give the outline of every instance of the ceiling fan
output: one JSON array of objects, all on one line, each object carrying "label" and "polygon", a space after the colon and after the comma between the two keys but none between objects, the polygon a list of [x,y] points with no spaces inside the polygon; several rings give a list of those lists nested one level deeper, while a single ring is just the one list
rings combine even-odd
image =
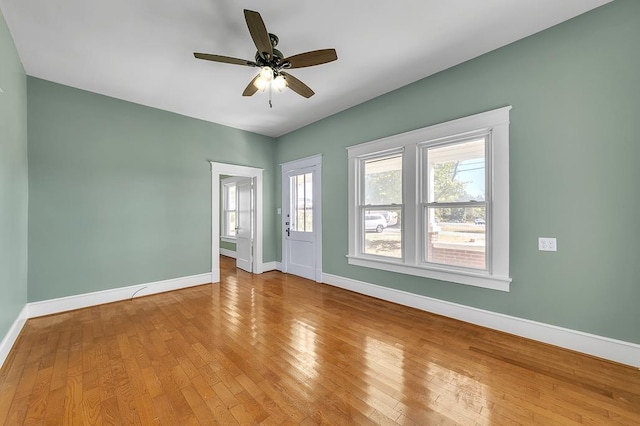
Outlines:
[{"label": "ceiling fan", "polygon": [[279,41],[277,36],[268,32],[261,16],[258,12],[245,9],[244,13],[246,22],[251,36],[257,49],[255,56],[255,61],[246,60],[225,56],[203,53],[194,53],[195,58],[217,62],[261,68],[260,73],[254,77],[244,90],[242,96],[251,96],[259,90],[264,90],[268,87],[281,91],[287,87],[303,97],[308,98],[314,95],[314,91],[301,81],[283,70],[314,66],[337,60],[337,54],[335,49],[326,49],[316,50],[285,57],[276,47]]}]

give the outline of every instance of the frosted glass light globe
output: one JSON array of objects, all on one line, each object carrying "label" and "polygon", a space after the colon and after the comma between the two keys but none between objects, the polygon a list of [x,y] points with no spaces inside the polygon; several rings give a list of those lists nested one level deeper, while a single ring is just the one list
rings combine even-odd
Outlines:
[{"label": "frosted glass light globe", "polygon": [[269,67],[266,66],[262,68],[260,72],[260,77],[267,81],[268,82],[272,80],[273,80],[273,70]]},{"label": "frosted glass light globe", "polygon": [[281,92],[285,90],[287,86],[287,83],[285,78],[281,75],[280,75],[275,78],[273,82],[273,86],[277,91]]}]

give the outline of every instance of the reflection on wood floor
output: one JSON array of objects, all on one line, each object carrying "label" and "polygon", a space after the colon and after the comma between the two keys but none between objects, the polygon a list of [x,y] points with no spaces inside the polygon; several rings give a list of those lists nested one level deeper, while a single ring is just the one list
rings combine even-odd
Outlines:
[{"label": "reflection on wood floor", "polygon": [[232,258],[221,258],[222,282],[29,320],[0,373],[0,422],[9,425],[32,424],[244,424],[451,424],[474,425],[533,424],[554,425],[577,424],[640,424],[640,371],[549,346],[275,272],[255,276],[235,269]]}]

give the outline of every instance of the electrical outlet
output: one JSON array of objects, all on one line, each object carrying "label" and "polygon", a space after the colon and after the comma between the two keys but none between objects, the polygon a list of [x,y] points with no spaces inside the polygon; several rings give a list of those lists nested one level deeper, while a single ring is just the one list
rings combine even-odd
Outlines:
[{"label": "electrical outlet", "polygon": [[553,252],[557,251],[557,245],[556,238],[544,237],[539,237],[538,240],[538,247],[539,251],[553,251]]}]

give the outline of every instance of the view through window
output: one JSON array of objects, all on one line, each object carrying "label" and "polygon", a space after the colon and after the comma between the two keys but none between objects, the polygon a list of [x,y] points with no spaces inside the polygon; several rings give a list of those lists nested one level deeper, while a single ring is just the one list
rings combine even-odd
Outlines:
[{"label": "view through window", "polygon": [[423,217],[427,224],[426,249],[426,262],[483,270],[486,269],[486,235],[487,219],[485,155],[486,135],[466,141],[456,141],[437,146],[423,148],[423,167],[426,171],[423,184],[426,194],[423,210]]},{"label": "view through window", "polygon": [[236,218],[237,214],[236,209],[236,182],[223,183],[223,236],[229,238],[235,238],[236,234]]},{"label": "view through window", "polygon": [[402,258],[402,154],[364,160],[364,177],[363,206],[362,210],[363,218],[364,253],[375,255],[397,258]]}]

